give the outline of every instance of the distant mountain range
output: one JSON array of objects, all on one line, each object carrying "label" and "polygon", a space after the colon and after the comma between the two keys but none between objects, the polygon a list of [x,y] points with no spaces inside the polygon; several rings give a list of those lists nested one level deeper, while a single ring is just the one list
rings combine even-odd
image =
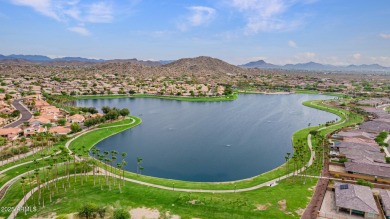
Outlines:
[{"label": "distant mountain range", "polygon": [[246,68],[270,69],[291,70],[296,70],[319,71],[328,71],[353,72],[357,71],[364,72],[390,72],[390,67],[386,67],[376,64],[365,65],[367,64],[357,65],[339,66],[322,64],[314,62],[302,63],[295,64],[277,65],[272,64],[268,63],[263,60],[258,61],[250,62],[243,65],[239,65],[239,67]]},{"label": "distant mountain range", "polygon": [[[101,63],[128,63],[137,64],[154,67],[161,66],[175,66],[175,64],[179,63],[189,70],[201,67],[207,68],[210,70],[215,70],[220,71],[221,69],[228,70],[228,68],[232,72],[238,71],[232,69],[232,65],[225,63],[224,68],[220,68],[221,60],[203,56],[194,58],[174,60],[146,61],[134,59],[116,59],[112,60],[96,59],[91,59],[79,57],[72,57],[52,58],[41,55],[10,55],[6,56],[0,54],[0,62],[5,63],[43,63],[49,65],[76,64],[74,65]],[[390,73],[390,67],[386,67],[376,64],[364,65],[357,65],[339,66],[322,64],[314,62],[281,65],[277,65],[265,62],[263,59],[258,61],[251,62],[242,65],[238,65],[238,67],[250,69],[254,68],[259,69],[272,69],[289,71],[290,70],[308,71],[335,72],[367,72]]]},{"label": "distant mountain range", "polygon": [[52,58],[41,55],[10,55],[6,56],[0,54],[0,61],[3,60],[12,60],[16,61],[17,60],[21,60],[31,62],[41,63],[62,62],[73,62],[92,63],[113,62],[128,62],[146,65],[147,66],[158,66],[168,64],[175,61],[176,60],[172,60],[150,61],[146,61],[134,59],[119,59],[111,60],[97,59],[93,59],[78,57],[72,57]]},{"label": "distant mountain range", "polygon": [[0,60],[24,60],[32,62],[44,62],[63,61],[70,61],[89,62],[102,62],[106,61],[102,59],[92,59],[77,57],[69,57],[55,58],[53,59],[46,56],[38,55],[11,55],[5,56],[0,54]]}]

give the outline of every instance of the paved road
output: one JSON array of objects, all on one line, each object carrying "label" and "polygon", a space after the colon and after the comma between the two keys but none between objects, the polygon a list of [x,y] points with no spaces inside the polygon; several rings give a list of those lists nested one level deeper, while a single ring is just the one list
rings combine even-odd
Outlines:
[{"label": "paved road", "polygon": [[23,99],[13,100],[12,104],[16,109],[20,111],[21,115],[21,118],[18,120],[12,123],[5,126],[3,127],[8,128],[13,128],[18,126],[22,124],[32,118],[32,114],[19,102]]}]

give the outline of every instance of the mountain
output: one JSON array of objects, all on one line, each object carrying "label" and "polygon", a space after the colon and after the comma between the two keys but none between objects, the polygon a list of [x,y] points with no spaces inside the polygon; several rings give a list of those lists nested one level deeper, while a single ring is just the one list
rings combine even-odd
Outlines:
[{"label": "mountain", "polygon": [[40,55],[17,55],[11,54],[13,55],[3,56],[5,55],[0,55],[0,60],[24,60],[32,62],[47,62],[66,61],[73,62],[71,61],[82,62],[102,62],[106,60],[98,59],[92,59],[77,57],[71,57],[55,58],[53,59],[46,56]]},{"label": "mountain", "polygon": [[0,60],[23,60],[37,62],[44,62],[52,60],[49,57],[40,55],[13,55],[15,54],[7,56],[1,55],[0,56]]},{"label": "mountain", "polygon": [[79,57],[64,57],[62,58],[57,58],[48,60],[51,61],[70,61],[87,62],[103,62],[106,60],[100,59],[91,59]]},{"label": "mountain", "polygon": [[270,69],[275,68],[280,68],[281,66],[276,65],[268,63],[267,63],[263,60],[258,60],[260,61],[256,61],[250,62],[248,63],[243,65],[239,65],[239,67],[246,68],[261,68],[265,69],[272,68]]},{"label": "mountain", "polygon": [[260,61],[251,62],[241,65],[238,67],[247,68],[272,69],[292,70],[315,71],[324,71],[347,72],[381,72],[390,73],[390,67],[385,67],[378,64],[371,64],[341,66],[339,66],[324,64],[313,62],[303,63],[280,65],[276,65],[267,63],[263,60],[258,60]]},{"label": "mountain", "polygon": [[245,69],[230,64],[219,59],[204,56],[193,58],[184,58],[170,63],[162,66],[164,68],[168,68],[174,71],[180,71],[186,73],[186,72],[194,74],[235,74],[246,73]]},{"label": "mountain", "polygon": [[[173,60],[150,61],[148,60],[146,61],[134,59],[118,59],[110,60],[96,59],[92,59],[80,57],[72,57],[52,58],[41,55],[12,55],[6,56],[0,54],[0,60],[3,64],[6,60],[11,60],[21,62],[23,61],[30,62],[40,63],[48,65],[79,65],[91,63],[101,63],[105,62],[112,63],[114,62],[119,63],[127,62],[128,63],[139,64],[149,66],[159,66],[173,62]],[[12,61],[7,61],[9,63]]]}]

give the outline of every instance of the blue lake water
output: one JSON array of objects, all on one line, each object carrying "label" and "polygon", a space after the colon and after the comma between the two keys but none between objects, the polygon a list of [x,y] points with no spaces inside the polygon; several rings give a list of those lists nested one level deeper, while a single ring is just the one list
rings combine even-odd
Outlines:
[{"label": "blue lake water", "polygon": [[201,181],[205,182],[228,181],[249,178],[273,169],[285,162],[284,156],[288,152],[292,152],[291,138],[293,133],[300,129],[307,127],[310,122],[312,126],[339,118],[332,114],[303,106],[302,102],[313,99],[328,99],[333,97],[318,95],[295,94],[287,95],[263,95],[249,94],[239,96],[238,100],[227,102],[188,102],[147,98],[80,100],[76,101],[78,106],[93,106],[99,109],[104,106],[130,109],[132,115],[141,117],[143,121],[141,125],[125,131],[104,140],[96,145],[102,152],[106,150],[115,150],[121,153],[126,152],[127,170],[136,172],[136,157],[142,157],[144,169],[143,174],[151,176],[191,181]]}]

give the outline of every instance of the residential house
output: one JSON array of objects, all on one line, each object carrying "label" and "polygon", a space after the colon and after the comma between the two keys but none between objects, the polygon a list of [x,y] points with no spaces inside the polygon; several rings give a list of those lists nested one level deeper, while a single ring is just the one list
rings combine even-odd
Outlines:
[{"label": "residential house", "polygon": [[366,160],[368,159],[364,160],[349,162],[344,163],[345,167],[345,170],[349,173],[355,173],[364,175],[373,176],[384,178],[390,178],[390,166],[389,164],[381,163],[374,163],[373,160]]},{"label": "residential house", "polygon": [[54,127],[51,127],[49,130],[49,132],[54,134],[61,135],[65,135],[71,132],[71,129],[66,127],[58,126]]},{"label": "residential house", "polygon": [[47,128],[45,127],[43,127],[39,125],[32,125],[24,129],[24,136],[28,137],[33,135],[37,133],[42,133],[47,131]]},{"label": "residential house", "polygon": [[23,133],[23,130],[19,128],[0,128],[0,136],[9,139],[7,140],[12,140],[16,139],[19,135],[19,134]]},{"label": "residential house", "polygon": [[10,114],[14,111],[13,110],[7,107],[5,108],[0,109],[0,113],[9,115]]},{"label": "residential house", "polygon": [[68,122],[72,123],[76,123],[80,124],[84,123],[85,119],[85,117],[79,114],[76,114],[72,116],[69,116],[67,119]]},{"label": "residential house", "polygon": [[380,190],[379,192],[379,196],[382,207],[382,208],[387,219],[390,219],[390,191],[388,190]]},{"label": "residential house", "polygon": [[378,219],[380,218],[380,214],[373,196],[372,192],[370,188],[366,186],[347,184],[336,182],[335,185],[335,201],[337,212],[342,211],[347,212],[351,215],[359,215],[365,218],[371,218]]},{"label": "residential house", "polygon": [[367,121],[369,122],[364,122],[364,123],[360,125],[360,129],[370,133],[374,133],[376,134],[381,132],[384,131],[390,132],[390,123],[388,123],[377,121]]}]

